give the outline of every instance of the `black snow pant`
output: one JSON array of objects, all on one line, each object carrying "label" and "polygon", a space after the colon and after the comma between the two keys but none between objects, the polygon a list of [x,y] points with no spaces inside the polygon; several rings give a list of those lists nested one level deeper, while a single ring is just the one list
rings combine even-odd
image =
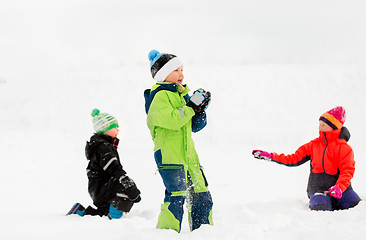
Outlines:
[{"label": "black snow pant", "polygon": [[114,179],[110,179],[107,183],[101,183],[100,181],[89,178],[89,184],[88,188],[89,192],[94,204],[98,208],[96,209],[89,206],[86,210],[85,215],[97,215],[104,216],[108,214],[110,204],[115,208],[124,212],[129,212],[134,204],[128,197],[125,193],[125,189],[122,184],[120,184],[118,180]]}]

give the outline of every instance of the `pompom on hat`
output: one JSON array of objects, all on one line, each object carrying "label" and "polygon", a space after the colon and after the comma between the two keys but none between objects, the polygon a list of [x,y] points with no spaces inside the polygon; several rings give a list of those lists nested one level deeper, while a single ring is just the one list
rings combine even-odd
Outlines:
[{"label": "pompom on hat", "polygon": [[116,127],[119,127],[117,119],[111,115],[107,113],[100,113],[100,110],[96,108],[92,110],[91,115],[93,118],[92,120],[94,129],[96,133],[101,134],[105,133],[107,131]]},{"label": "pompom on hat", "polygon": [[346,113],[344,108],[340,106],[338,106],[334,108],[321,115],[322,116],[318,119],[326,123],[335,130],[337,129],[341,129],[346,119]]},{"label": "pompom on hat", "polygon": [[183,66],[183,64],[180,59],[176,56],[172,54],[164,53],[160,53],[159,51],[155,50],[151,50],[148,55],[148,58],[150,62],[150,68],[153,79],[159,82],[163,82],[169,74],[178,68],[182,66]]}]

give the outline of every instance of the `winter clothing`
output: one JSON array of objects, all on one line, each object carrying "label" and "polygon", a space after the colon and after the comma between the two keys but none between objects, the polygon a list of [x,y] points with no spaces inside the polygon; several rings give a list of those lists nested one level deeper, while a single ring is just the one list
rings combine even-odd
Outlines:
[{"label": "winter clothing", "polygon": [[90,142],[86,142],[85,153],[86,157],[89,162],[87,167],[88,185],[88,190],[93,202],[97,209],[89,206],[85,209],[80,203],[76,203],[66,215],[77,214],[81,216],[88,215],[92,215],[107,216],[111,219],[120,218],[124,212],[129,212],[133,205],[141,200],[140,193],[132,179],[128,177],[122,167],[117,150],[119,139],[110,136],[116,136],[118,132],[111,134],[105,132],[118,127],[118,122],[114,117],[107,113],[100,113],[100,109],[93,109],[91,114],[93,118],[93,126],[96,133],[90,138]]},{"label": "winter clothing", "polygon": [[194,110],[195,114],[199,114],[200,115],[204,113],[208,106],[210,102],[211,98],[211,93],[207,91],[207,93],[204,89],[200,88],[201,89],[195,90],[193,94],[189,100],[186,105],[190,107]]},{"label": "winter clothing", "polygon": [[85,214],[85,208],[79,203],[75,203],[73,206],[66,215],[76,214],[80,216],[84,216]]},{"label": "winter clothing", "polygon": [[212,199],[208,189],[208,185],[199,161],[190,132],[196,132],[202,129],[207,123],[205,111],[200,115],[195,113],[191,107],[185,106],[189,99],[189,89],[186,85],[182,93],[180,90],[180,85],[175,83],[156,83],[151,89],[145,91],[145,108],[147,115],[147,124],[155,145],[154,152],[155,160],[166,189],[164,203],[161,207],[161,212],[159,216],[157,227],[164,229],[173,229],[180,232],[182,218],[183,216],[183,205],[188,194],[187,204],[189,211],[189,216],[191,231],[197,228],[202,224],[212,224]]},{"label": "winter clothing", "polygon": [[91,114],[93,118],[92,121],[95,132],[101,134],[107,131],[116,127],[118,127],[118,123],[115,117],[107,113],[100,113],[100,110],[98,109],[94,109]]},{"label": "winter clothing", "polygon": [[[343,192],[350,190],[352,190],[351,183],[355,169],[355,164],[353,150],[347,143],[350,135],[347,129],[344,126],[343,128],[327,132],[321,132],[319,137],[302,146],[293,154],[288,155],[282,154],[272,153],[272,161],[289,166],[298,166],[310,160],[311,162],[311,168],[307,190],[309,198],[316,196],[318,198],[318,193],[322,193],[327,192],[329,188],[335,185]],[[353,194],[354,198],[352,204],[359,201],[357,194]]]},{"label": "winter clothing", "polygon": [[335,130],[337,129],[341,129],[346,119],[346,115],[344,107],[338,106],[321,115],[320,120],[324,121],[326,123]]},{"label": "winter clothing", "polygon": [[108,205],[103,206],[96,209],[90,206],[89,205],[86,209],[79,203],[75,203],[68,213],[66,215],[76,214],[82,217],[86,215],[89,215],[94,216],[98,215],[102,217],[107,215],[110,219],[118,219],[122,217],[123,213],[124,212],[115,208],[114,208],[112,204],[110,204],[108,209]]},{"label": "winter clothing", "polygon": [[340,136],[341,129],[328,132],[320,132],[319,138],[315,139],[299,148],[294,154],[288,155],[273,153],[273,161],[290,166],[297,166],[302,164],[311,159],[311,171],[308,188],[308,193],[328,191],[328,188],[336,184],[344,191],[350,186],[350,182],[353,176],[355,169],[354,165],[355,165],[352,148],[347,144],[346,140],[337,138]]},{"label": "winter clothing", "polygon": [[335,185],[329,188],[329,195],[330,195],[335,198],[338,199],[340,199],[342,196],[342,190],[336,185]]},{"label": "winter clothing", "polygon": [[349,189],[344,192],[343,193],[341,198],[335,198],[331,196],[326,193],[315,193],[310,195],[310,199],[309,208],[312,210],[316,210],[329,211],[347,209],[351,208],[355,206],[359,203],[360,199],[358,195],[354,191],[353,189]]},{"label": "winter clothing", "polygon": [[172,54],[162,53],[156,50],[153,50],[149,52],[148,56],[150,63],[151,72],[153,79],[154,79],[159,82],[163,82],[170,73],[183,65],[180,59],[176,56]]},{"label": "winter clothing", "polygon": [[123,213],[123,211],[119,210],[115,208],[114,208],[112,204],[110,204],[108,216],[111,219],[118,219],[122,217]]},{"label": "winter clothing", "polygon": [[265,151],[259,150],[253,150],[252,153],[253,154],[255,158],[268,161],[272,161],[272,154]]},{"label": "winter clothing", "polygon": [[[95,206],[104,210],[104,214],[108,213],[105,209],[108,209],[110,204],[112,204],[114,208],[125,212],[129,212],[134,203],[141,201],[140,192],[133,181],[127,177],[125,172],[122,167],[117,150],[119,140],[103,134],[95,134],[90,138],[90,142],[87,142],[85,150],[86,156],[89,161],[87,168],[87,174],[89,181],[88,190]],[[129,179],[129,184],[122,184],[123,179]]]}]

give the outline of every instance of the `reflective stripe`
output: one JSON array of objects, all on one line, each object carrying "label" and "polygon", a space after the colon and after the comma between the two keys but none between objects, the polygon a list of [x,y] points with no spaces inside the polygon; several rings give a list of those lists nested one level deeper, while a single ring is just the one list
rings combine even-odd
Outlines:
[{"label": "reflective stripe", "polygon": [[116,193],[116,196],[119,197],[125,198],[129,198],[126,194],[120,193]]},{"label": "reflective stripe", "polygon": [[111,159],[110,159],[108,163],[104,166],[103,170],[106,170],[113,161],[117,160],[117,158],[115,157]]},{"label": "reflective stripe", "polygon": [[185,116],[183,109],[179,108],[180,109],[177,109],[183,119]]},{"label": "reflective stripe", "polygon": [[123,179],[127,177],[128,176],[124,175],[120,177],[119,182],[122,182]]}]

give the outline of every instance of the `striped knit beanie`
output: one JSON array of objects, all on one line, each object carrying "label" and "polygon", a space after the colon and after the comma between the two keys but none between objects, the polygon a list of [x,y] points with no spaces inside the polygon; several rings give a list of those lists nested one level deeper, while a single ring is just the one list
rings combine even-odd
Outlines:
[{"label": "striped knit beanie", "polygon": [[118,123],[116,118],[111,115],[107,113],[100,113],[100,110],[95,108],[91,113],[93,125],[95,132],[99,134],[102,134],[107,131],[116,127],[119,127]]},{"label": "striped knit beanie", "polygon": [[318,120],[321,120],[326,123],[335,130],[337,129],[341,129],[346,119],[346,113],[344,108],[340,106],[338,106],[321,115],[320,119]]},{"label": "striped knit beanie", "polygon": [[175,70],[183,65],[180,59],[176,56],[172,54],[162,53],[156,50],[151,50],[148,55],[148,58],[150,62],[150,68],[153,79],[159,82],[163,82],[169,74]]}]

